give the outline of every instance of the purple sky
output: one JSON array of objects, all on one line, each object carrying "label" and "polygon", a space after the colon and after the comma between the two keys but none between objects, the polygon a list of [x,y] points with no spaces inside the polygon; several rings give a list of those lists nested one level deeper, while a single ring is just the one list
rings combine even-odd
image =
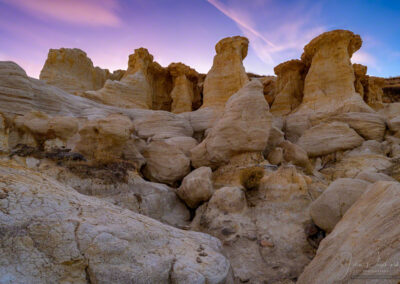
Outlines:
[{"label": "purple sky", "polygon": [[400,1],[339,0],[335,1],[287,0],[283,1],[265,0],[81,0],[0,0],[0,60],[13,60],[24,68],[30,76],[38,77],[46,58],[49,48],[74,47],[83,49],[97,66],[111,70],[126,69],[129,55],[137,47],[147,47],[161,65],[166,66],[172,62],[182,62],[193,67],[200,72],[206,73],[211,66],[216,42],[225,36],[244,35],[250,39],[250,47],[248,56],[244,62],[247,71],[262,74],[273,74],[273,67],[284,61],[300,57],[304,45],[314,37],[322,32],[334,29],[349,29],[361,35],[364,41],[363,46],[354,56],[353,61],[368,65],[368,74],[380,76],[400,76]]}]

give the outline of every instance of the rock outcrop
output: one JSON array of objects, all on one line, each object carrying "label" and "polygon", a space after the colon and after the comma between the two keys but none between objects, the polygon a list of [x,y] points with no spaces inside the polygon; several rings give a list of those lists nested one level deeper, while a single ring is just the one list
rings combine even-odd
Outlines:
[{"label": "rock outcrop", "polygon": [[216,107],[223,108],[228,99],[246,84],[249,80],[242,63],[243,59],[247,56],[249,42],[247,38],[237,36],[225,38],[218,42],[215,47],[216,53],[211,70],[208,73],[204,81],[203,98],[203,107]]},{"label": "rock outcrop", "polygon": [[354,85],[355,77],[353,68],[350,61],[351,55],[361,47],[362,41],[359,35],[356,35],[349,31],[341,30],[336,30],[321,34],[304,47],[304,52],[301,58],[308,69],[304,84],[304,94],[302,103],[300,107],[301,111],[305,111],[310,110],[316,112],[331,112],[346,105],[353,105],[354,108],[363,109],[368,109],[359,94],[356,94]]},{"label": "rock outcrop", "polygon": [[334,229],[321,243],[316,256],[300,276],[297,283],[347,283],[356,279],[361,283],[367,283],[371,276],[377,279],[376,283],[396,283],[396,279],[385,279],[389,276],[398,276],[398,268],[397,264],[400,254],[398,248],[400,230],[399,226],[392,225],[400,222],[398,208],[400,208],[400,187],[398,182],[378,182],[372,186],[354,203]]},{"label": "rock outcrop", "polygon": [[297,144],[306,151],[308,155],[312,157],[316,156],[320,156],[335,152],[341,150],[345,150],[354,148],[362,144],[364,140],[351,128],[347,124],[339,122],[334,122],[330,123],[322,123],[307,130],[303,134],[298,141]]},{"label": "rock outcrop", "polygon": [[172,100],[171,112],[176,113],[189,112],[193,110],[193,105],[199,105],[201,99],[199,87],[198,88],[199,74],[195,70],[181,63],[173,63],[168,66],[168,70],[171,75],[173,79],[173,88],[170,95]]},{"label": "rock outcrop", "polygon": [[310,214],[315,224],[326,232],[330,233],[346,212],[367,189],[370,184],[366,181],[357,179],[344,178],[340,178],[331,183],[327,189],[310,205]]},{"label": "rock outcrop", "polygon": [[184,178],[181,185],[177,191],[178,196],[191,208],[197,208],[200,204],[209,200],[214,192],[212,181],[212,172],[211,168],[207,167],[200,167],[192,172]]},{"label": "rock outcrop", "polygon": [[295,108],[299,106],[302,101],[304,85],[304,71],[305,67],[303,62],[299,60],[291,60],[280,64],[274,68],[274,71],[277,76],[276,87],[275,91],[276,93],[273,103],[271,107],[271,113],[277,116],[282,115],[286,115],[292,112]]},{"label": "rock outcrop", "polygon": [[94,66],[90,58],[88,58],[85,52],[79,49],[62,48],[60,49],[50,49],[45,64],[42,69],[39,78],[47,83],[47,84],[56,86],[65,91],[71,93],[76,94],[91,90],[97,90],[103,87],[104,84],[107,79],[112,78],[112,74],[108,71]]},{"label": "rock outcrop", "polygon": [[[82,195],[70,188],[37,173],[8,163],[0,162],[0,211],[1,245],[0,282],[27,283],[54,282],[93,283],[117,282],[122,283],[140,282],[211,283],[225,283],[229,277],[230,269],[229,261],[221,254],[221,245],[217,239],[201,233],[182,231],[98,199]],[[199,255],[198,249],[202,249],[204,256]]]},{"label": "rock outcrop", "polygon": [[214,167],[228,161],[230,157],[237,153],[248,152],[262,152],[267,145],[270,130],[272,122],[272,117],[269,112],[269,108],[263,96],[261,83],[257,80],[253,80],[240,90],[228,100],[221,118],[209,132],[206,138],[197,146],[191,152],[191,159],[194,167],[209,166]]}]

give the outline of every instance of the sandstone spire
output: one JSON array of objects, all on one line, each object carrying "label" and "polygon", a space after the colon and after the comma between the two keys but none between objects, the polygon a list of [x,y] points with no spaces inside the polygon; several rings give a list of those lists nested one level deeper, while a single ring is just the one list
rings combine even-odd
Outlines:
[{"label": "sandstone spire", "polygon": [[247,38],[238,36],[221,39],[217,44],[215,48],[217,53],[214,58],[213,65],[207,75],[204,83],[203,100],[203,107],[212,106],[223,107],[228,99],[248,82],[248,77],[242,63],[243,59],[247,56],[248,46],[249,42]]},{"label": "sandstone spire", "polygon": [[299,60],[291,60],[280,64],[274,68],[274,71],[277,76],[276,89],[277,94],[275,98],[271,108],[271,112],[275,115],[284,115],[288,114],[300,104],[302,99],[303,94],[304,82],[304,71],[305,67],[303,62]]}]

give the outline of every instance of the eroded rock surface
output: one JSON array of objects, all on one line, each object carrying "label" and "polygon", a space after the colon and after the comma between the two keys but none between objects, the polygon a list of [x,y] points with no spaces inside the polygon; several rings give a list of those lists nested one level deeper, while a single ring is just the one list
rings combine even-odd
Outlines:
[{"label": "eroded rock surface", "polygon": [[249,42],[247,38],[237,36],[225,38],[218,42],[215,47],[216,53],[211,70],[208,73],[204,81],[203,100],[203,107],[218,107],[223,108],[225,104],[231,96],[244,86],[249,80],[242,63],[243,59],[247,56],[248,46]]}]

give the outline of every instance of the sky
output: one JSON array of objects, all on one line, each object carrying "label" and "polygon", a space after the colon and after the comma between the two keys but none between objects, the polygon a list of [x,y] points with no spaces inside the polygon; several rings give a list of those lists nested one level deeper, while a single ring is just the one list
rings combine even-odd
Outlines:
[{"label": "sky", "polygon": [[247,72],[266,75],[273,75],[273,68],[280,63],[292,59],[300,58],[305,44],[322,32],[337,29],[349,29],[363,38],[363,47],[353,55],[352,62],[360,63],[368,66],[368,74],[381,77],[400,76],[400,0],[394,0],[206,0],[0,0],[0,60],[11,60],[23,67],[29,76],[38,78],[50,48],[79,48],[85,51],[96,66],[113,70],[127,68],[128,57],[136,48],[145,47],[163,67],[173,62],[182,62],[203,73],[207,73],[211,67],[215,51],[214,46],[221,39],[228,36],[242,35],[250,39],[249,51],[244,63]]}]

